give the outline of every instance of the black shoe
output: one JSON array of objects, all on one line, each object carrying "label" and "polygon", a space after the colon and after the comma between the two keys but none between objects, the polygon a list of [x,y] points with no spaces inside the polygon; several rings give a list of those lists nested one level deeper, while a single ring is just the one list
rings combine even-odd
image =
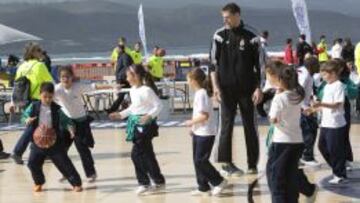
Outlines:
[{"label": "black shoe", "polygon": [[221,174],[224,176],[240,176],[244,174],[244,172],[233,164],[234,163],[227,163],[222,166]]},{"label": "black shoe", "polygon": [[8,159],[10,156],[10,154],[5,152],[0,152],[0,160],[4,159]]},{"label": "black shoe", "polygon": [[11,158],[15,161],[14,162],[19,165],[23,165],[24,163],[25,162],[21,159],[23,158],[17,155],[13,154],[12,156],[11,154]]}]

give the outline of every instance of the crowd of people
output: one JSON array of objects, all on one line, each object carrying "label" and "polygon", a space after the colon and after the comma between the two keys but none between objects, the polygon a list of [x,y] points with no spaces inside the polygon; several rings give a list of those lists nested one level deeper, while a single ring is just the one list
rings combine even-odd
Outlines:
[{"label": "crowd of people", "polygon": [[[351,109],[350,100],[358,98],[358,82],[356,67],[360,70],[360,42],[355,48],[350,39],[336,39],[330,51],[324,35],[320,37],[319,45],[307,44],[305,35],[300,35],[296,50],[293,51],[291,38],[286,40],[285,59],[272,61],[267,54],[269,31],[264,31],[259,38],[242,19],[240,7],[234,3],[229,3],[222,8],[222,15],[225,26],[214,32],[210,53],[210,73],[208,74],[199,68],[192,69],[187,75],[187,83],[195,91],[192,118],[185,122],[186,126],[190,126],[193,146],[193,160],[198,187],[190,194],[196,196],[210,195],[219,196],[227,185],[227,177],[243,175],[245,173],[235,165],[232,156],[232,141],[235,116],[239,107],[243,123],[247,156],[247,174],[257,174],[260,151],[256,119],[256,109],[269,118],[270,128],[267,139],[268,151],[268,159],[266,167],[266,175],[273,203],[286,203],[298,202],[299,193],[306,195],[308,202],[315,202],[318,186],[309,182],[300,165],[316,167],[320,164],[315,158],[314,149],[319,129],[318,148],[325,161],[332,169],[332,177],[328,184],[341,184],[347,181],[347,171],[355,167],[350,138],[351,118]],[[90,126],[92,118],[87,115],[81,100],[81,94],[89,90],[115,88],[108,85],[84,85],[78,81],[70,66],[60,67],[59,72],[60,83],[54,85],[52,77],[46,64],[50,63],[39,45],[31,42],[25,47],[24,61],[15,72],[12,112],[16,105],[24,109],[22,120],[26,126],[11,155],[12,159],[18,164],[25,164],[21,157],[31,142],[28,164],[34,183],[34,192],[41,192],[46,179],[42,167],[46,158],[50,158],[63,176],[60,181],[68,180],[76,192],[82,191],[82,180],[67,153],[73,142],[78,152],[88,181],[95,182],[98,176],[91,150],[96,145]],[[162,108],[158,90],[154,82],[161,80],[163,76],[165,50],[156,46],[152,56],[144,62],[141,52],[141,43],[135,43],[134,49],[128,48],[125,37],[121,37],[111,56],[111,60],[114,65],[117,88],[130,88],[131,103],[121,108],[125,94],[119,93],[118,98],[107,112],[112,120],[127,120],[126,133],[126,140],[133,143],[131,156],[135,169],[135,174],[139,185],[135,194],[142,195],[165,189],[166,180],[158,163],[152,142],[159,134],[157,122],[157,118]],[[29,84],[28,97],[24,102],[17,91],[26,77]],[[217,128],[212,98],[219,102],[220,120]],[[221,171],[217,170],[209,160],[212,152],[215,156],[215,161],[221,163]],[[0,159],[8,158],[10,154],[4,152],[0,139]],[[271,101],[269,113],[260,107],[267,101]]]}]

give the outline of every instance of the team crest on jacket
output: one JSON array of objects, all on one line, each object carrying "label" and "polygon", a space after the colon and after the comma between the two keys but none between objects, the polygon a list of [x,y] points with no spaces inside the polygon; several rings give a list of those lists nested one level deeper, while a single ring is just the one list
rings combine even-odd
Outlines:
[{"label": "team crest on jacket", "polygon": [[241,39],[239,44],[239,48],[241,51],[245,50],[245,40],[243,39]]}]

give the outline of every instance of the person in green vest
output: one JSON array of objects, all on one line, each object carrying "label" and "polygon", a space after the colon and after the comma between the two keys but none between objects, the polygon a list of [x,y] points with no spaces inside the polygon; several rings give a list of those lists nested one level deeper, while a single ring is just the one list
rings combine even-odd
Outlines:
[{"label": "person in green vest", "polygon": [[[142,64],[143,58],[143,56],[141,52],[142,47],[140,42],[136,42],[134,46],[134,50],[131,50],[129,54],[131,57],[135,65],[137,65]],[[125,51],[126,53],[126,50]]]},{"label": "person in green vest", "polygon": [[360,42],[356,45],[355,52],[355,65],[357,69],[358,74],[360,75]]},{"label": "person in green vest", "polygon": [[[40,61],[42,57],[42,50],[39,44],[35,43],[30,43],[26,45],[23,59],[24,61],[17,70],[15,77],[15,81],[22,76],[26,76],[30,83],[30,100],[28,104],[32,103],[31,102],[40,100],[40,89],[41,85],[45,82],[53,82],[53,79],[47,68],[45,64]],[[12,155],[12,159],[18,164],[23,164],[22,156],[30,142],[32,134],[32,131],[25,130],[21,137],[17,142]],[[9,111],[14,112],[15,104],[12,104]]]},{"label": "person in green vest", "polygon": [[321,35],[320,39],[320,43],[318,44],[317,48],[319,55],[318,53],[319,62],[322,63],[328,61],[329,59],[328,52],[327,54],[328,47],[326,43],[326,39],[325,35]]},{"label": "person in green vest", "polygon": [[125,46],[125,52],[130,55],[131,51],[131,49],[125,45],[128,43],[126,43],[127,41],[125,37],[120,37],[118,40],[118,44],[113,50],[111,56],[111,63],[116,64],[119,54],[119,46]]},{"label": "person in green vest", "polygon": [[147,66],[150,73],[153,78],[154,81],[159,81],[163,78],[164,70],[164,61],[163,57],[165,56],[165,50],[161,48],[157,47],[155,47],[154,52],[154,54],[149,58]]}]

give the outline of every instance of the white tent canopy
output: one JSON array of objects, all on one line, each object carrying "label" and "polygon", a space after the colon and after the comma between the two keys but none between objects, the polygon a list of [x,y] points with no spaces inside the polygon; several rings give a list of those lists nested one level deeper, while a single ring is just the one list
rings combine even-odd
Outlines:
[{"label": "white tent canopy", "polygon": [[24,41],[35,41],[42,40],[42,39],[33,35],[23,32],[7,26],[0,24],[0,45],[17,42]]}]

